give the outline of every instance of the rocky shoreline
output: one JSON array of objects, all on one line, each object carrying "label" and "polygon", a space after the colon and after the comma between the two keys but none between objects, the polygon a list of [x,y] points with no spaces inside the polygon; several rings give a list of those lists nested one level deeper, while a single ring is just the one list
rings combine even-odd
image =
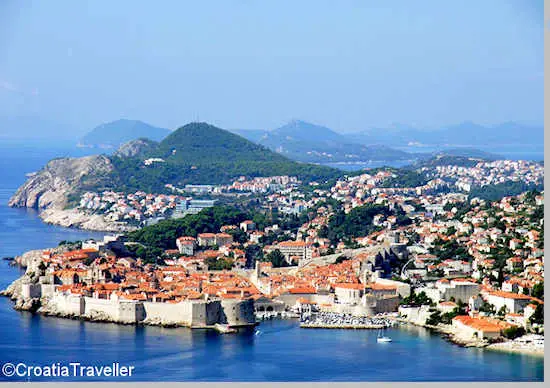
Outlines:
[{"label": "rocky shoreline", "polygon": [[23,185],[13,194],[8,203],[9,207],[28,208],[37,210],[44,222],[65,227],[79,228],[92,231],[113,232],[123,232],[137,229],[124,223],[108,220],[103,215],[90,213],[74,208],[69,208],[70,204],[69,198],[76,195],[80,192],[96,187],[102,187],[109,184],[109,175],[113,170],[113,166],[109,158],[103,155],[96,155],[79,158],[57,158],[50,161],[37,173],[29,177]]},{"label": "rocky shoreline", "polygon": [[449,342],[460,347],[469,348],[467,347],[472,347],[508,353],[522,354],[532,356],[544,357],[544,348],[525,348],[514,346],[514,341],[509,340],[501,342],[493,343],[483,340],[467,340],[455,334],[450,326],[446,327],[440,325],[436,326],[411,322],[403,319],[395,318],[395,320],[415,326],[423,327],[430,330],[431,332],[440,336]]},{"label": "rocky shoreline", "polygon": [[104,232],[130,232],[139,228],[120,222],[108,221],[103,215],[97,214],[89,214],[83,211],[76,209],[65,209],[61,210],[55,209],[47,209],[39,213],[39,215],[43,221],[49,224],[65,227],[82,229],[84,230]]},{"label": "rocky shoreline", "polygon": [[492,344],[487,346],[486,349],[494,351],[520,354],[527,355],[531,356],[544,357],[544,347],[537,347],[533,348],[531,347],[527,347],[517,346],[514,341],[507,341],[505,342]]}]

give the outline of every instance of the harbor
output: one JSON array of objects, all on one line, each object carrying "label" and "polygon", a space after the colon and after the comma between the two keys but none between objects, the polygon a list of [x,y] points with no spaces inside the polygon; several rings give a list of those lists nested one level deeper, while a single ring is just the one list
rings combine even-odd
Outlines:
[{"label": "harbor", "polygon": [[327,312],[320,312],[302,316],[300,320],[300,327],[305,328],[343,329],[384,329],[394,326],[398,323],[385,317],[354,316],[350,314],[346,314]]}]

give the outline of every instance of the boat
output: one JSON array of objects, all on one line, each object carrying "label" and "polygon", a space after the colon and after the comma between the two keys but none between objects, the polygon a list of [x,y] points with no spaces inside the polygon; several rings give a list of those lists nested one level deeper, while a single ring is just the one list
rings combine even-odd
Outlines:
[{"label": "boat", "polygon": [[387,343],[392,342],[392,340],[391,338],[387,336],[381,335],[380,331],[378,332],[377,341],[379,343]]}]

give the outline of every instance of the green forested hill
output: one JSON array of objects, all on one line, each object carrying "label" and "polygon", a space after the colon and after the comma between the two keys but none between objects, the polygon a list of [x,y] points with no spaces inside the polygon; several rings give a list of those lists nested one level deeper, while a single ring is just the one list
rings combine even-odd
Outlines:
[{"label": "green forested hill", "polygon": [[164,139],[159,145],[157,155],[161,157],[169,158],[170,160],[185,163],[201,163],[205,162],[209,163],[215,160],[226,162],[230,161],[239,162],[247,161],[260,162],[289,162],[287,158],[271,151],[267,148],[256,144],[240,136],[227,131],[205,123],[190,123],[178,129]]},{"label": "green forested hill", "polygon": [[[191,123],[178,129],[165,138],[158,146],[148,150],[145,154],[139,154],[133,157],[111,157],[115,170],[114,177],[119,189],[129,191],[133,190],[160,191],[167,182],[175,185],[194,184],[216,184],[225,183],[241,175],[252,176],[294,175],[306,181],[332,178],[342,173],[336,169],[292,161],[262,146],[253,143],[237,135],[205,123]],[[158,162],[146,167],[143,161],[148,158],[161,158],[164,162]]]}]

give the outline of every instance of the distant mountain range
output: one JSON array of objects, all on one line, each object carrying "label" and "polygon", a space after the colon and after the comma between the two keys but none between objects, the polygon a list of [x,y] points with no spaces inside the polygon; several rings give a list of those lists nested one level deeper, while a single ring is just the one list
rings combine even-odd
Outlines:
[{"label": "distant mountain range", "polygon": [[105,149],[116,149],[126,142],[140,138],[147,138],[154,141],[160,141],[171,133],[170,130],[153,126],[138,120],[130,120],[123,119],[99,125],[93,129],[81,138],[78,145],[81,147],[85,147]]},{"label": "distant mountain range", "polygon": [[[384,128],[373,128],[359,132],[342,134],[326,127],[299,120],[294,120],[278,128],[271,130],[257,129],[253,130],[235,129],[230,131],[254,143],[267,148],[293,160],[308,163],[340,165],[358,165],[364,162],[394,162],[401,165],[418,160],[423,160],[443,151],[450,155],[494,159],[500,156],[479,150],[501,150],[505,148],[513,154],[517,147],[524,147],[520,150],[534,151],[543,150],[544,130],[542,126],[529,126],[511,122],[489,127],[467,122],[432,130],[422,129],[399,124]],[[113,152],[126,142],[144,137],[158,143],[170,135],[172,131],[135,120],[118,120],[99,125],[80,138],[78,142],[80,153]],[[70,142],[74,145],[78,136],[77,132],[63,125],[33,117],[0,118],[0,141],[5,143],[19,140],[49,144],[57,144]]]},{"label": "distant mountain range", "polygon": [[414,156],[406,152],[390,148],[384,145],[368,145],[359,143],[326,127],[298,120],[294,120],[279,128],[270,131],[248,130],[233,130],[239,135],[295,160],[306,162],[320,163],[333,162],[349,162],[371,160],[412,160]]},{"label": "distant mountain range", "polygon": [[543,144],[544,138],[544,127],[525,125],[515,122],[508,122],[493,126],[484,126],[470,122],[464,122],[459,124],[432,130],[420,129],[404,125],[397,125],[387,128],[374,128],[359,132],[344,135],[351,141],[363,144],[383,144],[389,146],[411,146],[466,147],[477,147],[489,145],[530,145]]},{"label": "distant mountain range", "polygon": [[[543,129],[539,127],[528,127],[512,122],[493,127],[485,127],[469,122],[436,130],[423,130],[402,125],[397,125],[387,128],[378,128],[350,134],[341,134],[329,128],[299,120],[294,120],[281,127],[271,130],[251,130],[235,129],[230,131],[252,142],[267,148],[293,160],[308,163],[324,164],[333,163],[356,163],[373,161],[390,162],[404,162],[426,159],[437,153],[443,151],[450,155],[494,159],[500,156],[477,149],[489,145],[508,144],[543,144]],[[125,142],[139,138],[147,138],[157,142],[171,135],[171,130],[155,127],[139,121],[119,120],[98,126],[81,139],[80,145],[104,149],[115,149]]]}]

